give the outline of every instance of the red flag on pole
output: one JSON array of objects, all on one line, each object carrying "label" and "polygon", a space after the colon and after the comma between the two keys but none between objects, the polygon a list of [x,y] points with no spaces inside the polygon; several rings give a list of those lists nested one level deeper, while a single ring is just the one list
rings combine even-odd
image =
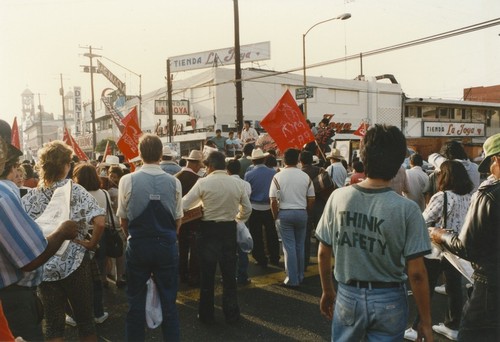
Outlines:
[{"label": "red flag on pole", "polygon": [[284,151],[289,148],[303,149],[303,145],[315,140],[314,136],[291,93],[287,90],[283,96],[276,105],[266,116],[260,123],[260,124],[274,140],[281,151]]},{"label": "red flag on pole", "polygon": [[72,148],[76,156],[82,161],[88,160],[88,158],[86,154],[81,149],[77,143],[66,128],[64,128],[63,141]]},{"label": "red flag on pole", "polygon": [[17,117],[15,117],[14,120],[12,127],[11,136],[11,144],[15,147],[20,150],[21,149],[20,145],[20,141],[19,132],[17,121]]},{"label": "red flag on pole", "polygon": [[129,120],[125,128],[121,137],[117,143],[118,148],[122,151],[123,155],[129,160],[133,159],[139,155],[138,145],[139,139],[142,134],[142,132],[138,125],[138,123],[134,120]]},{"label": "red flag on pole", "polygon": [[140,127],[138,118],[137,109],[135,106],[121,121],[124,126],[128,126],[127,125],[131,120],[135,121],[136,125],[139,127]]},{"label": "red flag on pole", "polygon": [[363,137],[366,135],[366,132],[369,126],[366,122],[362,122],[360,126],[358,128],[353,134],[358,136]]}]

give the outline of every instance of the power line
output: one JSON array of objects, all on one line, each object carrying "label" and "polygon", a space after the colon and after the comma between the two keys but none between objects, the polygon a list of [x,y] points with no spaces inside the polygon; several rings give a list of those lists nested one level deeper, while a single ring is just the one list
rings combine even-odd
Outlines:
[{"label": "power line", "polygon": [[[366,57],[388,52],[419,45],[453,37],[500,25],[500,17],[487,21],[467,26],[437,34],[386,47],[360,53],[363,57]],[[360,58],[360,54],[355,54],[306,66],[307,69],[320,67]],[[245,82],[252,81],[263,78],[275,76],[303,70],[303,66],[283,71],[270,71],[263,75],[246,78],[240,80]],[[176,90],[176,91],[181,92],[188,89],[203,88],[211,86],[217,86],[236,82],[236,80],[230,80],[207,85],[194,86]]]}]

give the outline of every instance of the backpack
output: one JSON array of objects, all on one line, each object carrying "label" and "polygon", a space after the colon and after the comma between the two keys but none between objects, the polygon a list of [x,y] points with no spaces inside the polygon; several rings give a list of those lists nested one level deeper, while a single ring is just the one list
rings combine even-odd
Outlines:
[{"label": "backpack", "polygon": [[321,168],[318,174],[312,181],[315,191],[316,197],[322,198],[325,202],[336,188],[331,176],[327,173],[325,169]]}]

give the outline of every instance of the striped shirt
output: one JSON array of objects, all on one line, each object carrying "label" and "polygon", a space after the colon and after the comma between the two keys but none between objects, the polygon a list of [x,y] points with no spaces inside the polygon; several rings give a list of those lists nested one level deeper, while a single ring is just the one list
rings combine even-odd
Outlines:
[{"label": "striped shirt", "polygon": [[44,251],[47,246],[47,241],[38,225],[29,217],[21,205],[19,195],[14,192],[8,183],[10,181],[0,181],[0,289],[8,286],[12,284],[29,287],[37,286],[41,282],[42,278],[43,267],[39,267],[38,269],[31,272],[23,272],[20,269],[38,257]]}]

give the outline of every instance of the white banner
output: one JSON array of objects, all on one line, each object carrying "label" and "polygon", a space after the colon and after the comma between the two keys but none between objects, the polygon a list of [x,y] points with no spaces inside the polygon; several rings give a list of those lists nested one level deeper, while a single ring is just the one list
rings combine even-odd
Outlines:
[{"label": "white banner", "polygon": [[[169,58],[170,61],[171,71],[174,72],[220,66],[230,65],[235,63],[235,56],[234,47],[230,47],[228,48],[220,49],[184,55],[172,57]],[[240,57],[241,63],[270,59],[270,41],[240,46]]]},{"label": "white banner", "polygon": [[427,137],[484,137],[486,132],[485,131],[485,123],[472,123],[450,122],[423,122],[422,132],[422,136]]}]

